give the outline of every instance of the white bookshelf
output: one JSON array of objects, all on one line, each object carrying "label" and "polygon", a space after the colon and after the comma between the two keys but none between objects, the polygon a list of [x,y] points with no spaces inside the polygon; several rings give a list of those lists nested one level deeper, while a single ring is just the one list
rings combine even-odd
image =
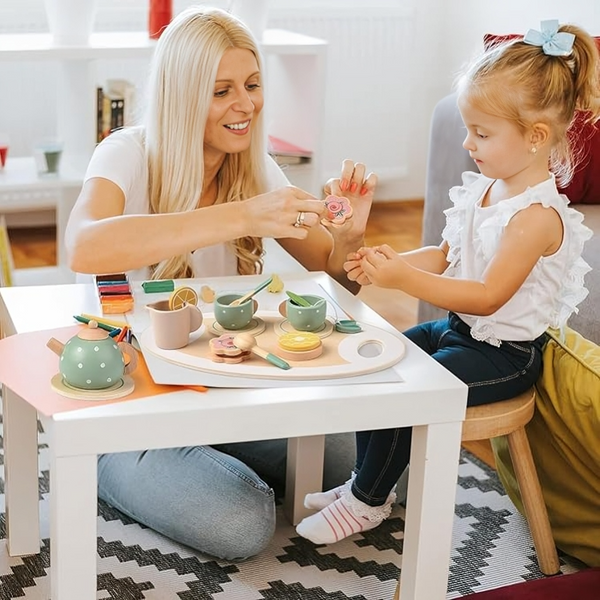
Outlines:
[{"label": "white bookshelf", "polygon": [[[0,172],[0,213],[25,212],[51,208],[56,210],[58,268],[50,269],[44,274],[35,269],[23,276],[16,274],[15,281],[34,284],[51,282],[53,276],[67,277],[63,239],[67,220],[81,186],[84,171],[95,146],[96,126],[96,61],[111,59],[150,59],[156,44],[145,31],[93,33],[86,46],[54,46],[50,34],[0,34],[0,61],[55,61],[59,66],[56,84],[57,102],[56,131],[64,146],[59,175],[53,178],[39,178],[32,158],[8,158],[5,169]],[[266,118],[267,129],[270,134],[311,150],[313,155],[309,164],[288,167],[285,171],[292,183],[316,194],[321,192],[321,146],[320,137],[323,126],[327,41],[284,30],[266,30],[261,45],[265,63],[267,107]]]}]

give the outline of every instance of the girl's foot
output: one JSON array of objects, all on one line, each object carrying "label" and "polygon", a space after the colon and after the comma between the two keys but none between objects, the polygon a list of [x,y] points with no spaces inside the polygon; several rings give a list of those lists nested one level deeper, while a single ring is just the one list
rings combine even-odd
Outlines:
[{"label": "girl's foot", "polygon": [[351,490],[344,490],[339,498],[315,514],[304,519],[297,525],[296,530],[299,535],[317,544],[330,544],[341,540],[356,533],[367,531],[376,527],[390,515],[393,503],[396,497],[395,493],[391,492],[387,502],[383,506],[372,507],[362,502],[352,495]]},{"label": "girl's foot", "polygon": [[344,491],[349,491],[352,483],[355,477],[355,473],[351,473],[351,478],[341,485],[328,491],[312,493],[306,494],[304,501],[305,508],[315,510],[321,510],[328,506],[340,498]]},{"label": "girl's foot", "polygon": [[[349,492],[356,475],[355,473],[352,473],[351,478],[342,485],[327,491],[323,492],[310,493],[305,495],[304,504],[305,508],[313,510],[321,510],[328,506],[340,498],[345,491]],[[395,485],[385,503],[393,503],[392,496],[396,489]]]}]

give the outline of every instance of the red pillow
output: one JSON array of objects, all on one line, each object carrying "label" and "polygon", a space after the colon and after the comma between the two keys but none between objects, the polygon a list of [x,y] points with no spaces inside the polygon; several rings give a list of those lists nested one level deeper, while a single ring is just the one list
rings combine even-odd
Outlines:
[{"label": "red pillow", "polygon": [[[594,124],[584,123],[582,114],[577,112],[569,131],[569,136],[573,137],[576,150],[580,157],[571,182],[564,188],[558,190],[565,194],[573,204],[600,204],[600,127],[598,123]],[[484,34],[484,46],[486,50],[494,44],[517,39],[522,39],[523,35],[515,34],[502,35],[490,34]],[[600,52],[600,37],[595,37],[596,44]]]}]

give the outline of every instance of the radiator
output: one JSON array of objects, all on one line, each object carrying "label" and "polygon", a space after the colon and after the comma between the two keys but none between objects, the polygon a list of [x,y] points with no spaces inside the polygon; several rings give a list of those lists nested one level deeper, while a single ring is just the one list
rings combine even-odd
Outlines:
[{"label": "radiator", "polygon": [[370,8],[366,10],[356,8],[273,10],[269,20],[269,27],[292,30],[328,41],[327,85],[322,147],[324,158],[324,172],[328,177],[337,175],[342,158],[349,158],[362,161],[378,173],[381,181],[403,178],[408,170],[409,92],[413,13],[407,1],[402,8],[399,0],[394,7]]}]

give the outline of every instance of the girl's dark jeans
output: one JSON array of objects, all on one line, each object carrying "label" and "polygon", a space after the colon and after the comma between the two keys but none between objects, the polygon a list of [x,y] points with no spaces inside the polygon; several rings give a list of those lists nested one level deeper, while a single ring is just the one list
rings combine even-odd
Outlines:
[{"label": "girl's dark jeans", "polygon": [[[499,348],[473,339],[470,335],[470,327],[453,312],[444,319],[420,324],[406,331],[406,336],[469,386],[467,405],[472,406],[500,401],[517,396],[533,386],[541,373],[542,361],[542,351],[545,340],[545,334],[533,341],[521,342],[503,341]],[[357,447],[356,476],[352,488],[353,494],[368,505],[377,506],[384,504],[390,492],[409,462],[412,427],[405,428],[356,432]]]}]

